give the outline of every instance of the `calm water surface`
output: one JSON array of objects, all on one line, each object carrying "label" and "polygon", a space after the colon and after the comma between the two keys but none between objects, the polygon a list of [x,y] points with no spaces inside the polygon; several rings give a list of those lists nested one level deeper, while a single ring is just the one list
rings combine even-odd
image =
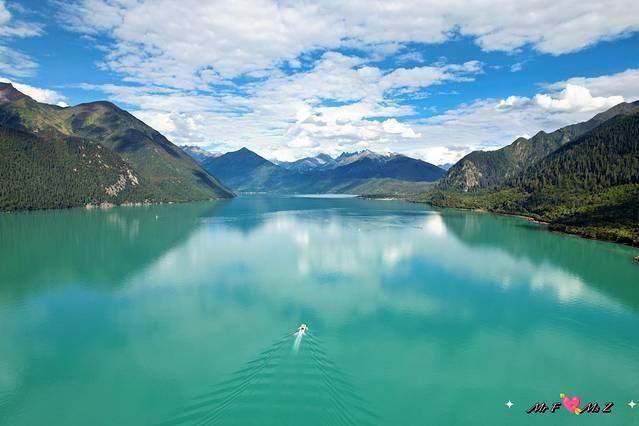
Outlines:
[{"label": "calm water surface", "polygon": [[[75,210],[0,215],[0,425],[294,424],[305,425],[394,425],[639,424],[639,406],[632,411],[625,403],[639,400],[639,265],[633,264],[634,249],[553,234],[525,220],[401,203],[352,199],[240,198],[231,201],[89,211]],[[577,395],[584,401],[615,401],[613,413],[575,416],[563,409],[554,414],[526,415],[525,410],[536,401],[557,402],[560,392]],[[295,352],[293,332],[302,321],[311,327]],[[510,410],[503,405],[509,399],[516,403]]]}]

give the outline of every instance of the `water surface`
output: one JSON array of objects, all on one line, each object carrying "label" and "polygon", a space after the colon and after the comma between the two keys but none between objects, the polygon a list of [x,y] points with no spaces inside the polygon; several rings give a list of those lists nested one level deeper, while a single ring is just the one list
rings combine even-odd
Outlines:
[{"label": "water surface", "polygon": [[[230,201],[86,211],[82,209],[0,215],[0,425],[290,424],[319,425],[386,424],[390,425],[639,424],[639,406],[632,411],[625,403],[639,400],[639,265],[633,264],[631,248],[554,234],[522,219],[451,210],[434,210],[425,205],[352,199],[275,198],[240,198]],[[612,415],[573,415],[562,409],[557,414],[527,415],[524,411],[536,401],[557,401],[559,392],[580,396],[583,401],[615,401]],[[293,332],[302,321],[311,327],[295,352]],[[509,410],[504,404],[508,399],[516,404]]]}]

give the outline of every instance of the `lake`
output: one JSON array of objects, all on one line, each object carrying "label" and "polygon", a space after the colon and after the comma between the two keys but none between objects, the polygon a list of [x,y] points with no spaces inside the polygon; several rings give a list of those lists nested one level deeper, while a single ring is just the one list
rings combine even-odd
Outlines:
[{"label": "lake", "polygon": [[[90,210],[78,209],[0,215],[0,425],[294,424],[305,425],[390,425],[639,424],[639,407],[631,410],[627,401],[639,399],[639,266],[633,262],[634,248],[555,234],[523,219],[398,202],[340,198],[244,198],[227,201]],[[610,414],[572,414],[563,408],[554,413],[525,414],[533,403],[560,401],[559,393],[579,396],[582,402],[615,403]],[[302,322],[310,327],[295,350],[295,331]]]}]

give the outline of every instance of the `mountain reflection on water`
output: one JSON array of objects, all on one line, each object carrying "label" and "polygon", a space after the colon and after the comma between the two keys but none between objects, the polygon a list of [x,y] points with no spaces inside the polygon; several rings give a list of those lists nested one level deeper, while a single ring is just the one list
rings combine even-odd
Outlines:
[{"label": "mountain reflection on water", "polygon": [[[86,211],[82,209],[0,215],[0,384],[0,424],[42,424],[55,412],[59,424],[153,424],[171,421],[196,424],[228,424],[229,419],[259,420],[263,424],[451,424],[527,424],[522,406],[504,417],[503,403],[555,398],[559,392],[579,392],[583,399],[620,401],[636,391],[639,347],[639,270],[632,260],[634,249],[554,234],[523,219],[452,210],[440,210],[417,204],[355,199],[276,198],[258,197],[215,202]],[[299,358],[290,357],[293,339],[278,347],[279,337],[305,322],[315,338],[302,343]],[[622,410],[602,423],[621,424],[628,419]],[[459,410],[469,399],[484,410]],[[266,354],[277,353],[275,364],[264,364]]]}]

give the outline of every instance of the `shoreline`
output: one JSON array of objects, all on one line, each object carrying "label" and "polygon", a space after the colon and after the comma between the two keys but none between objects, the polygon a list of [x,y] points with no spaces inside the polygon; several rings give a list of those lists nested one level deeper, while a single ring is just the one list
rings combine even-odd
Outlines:
[{"label": "shoreline", "polygon": [[[427,201],[422,201],[400,196],[381,196],[357,195],[349,198],[357,198],[375,201],[402,201],[417,204],[426,204],[432,207],[476,212],[477,213],[487,213],[502,216],[519,218],[529,222],[544,226],[548,231],[568,236],[603,242],[611,243],[639,249],[639,243],[616,241],[610,239],[596,238],[586,233],[586,230],[581,230],[580,227],[570,227],[564,224],[547,222],[536,218],[535,217],[512,213],[493,211],[481,208],[473,208],[440,206]],[[117,204],[106,202],[98,204],[89,203],[82,205],[64,207],[40,208],[13,210],[6,210],[0,211],[0,214],[6,214],[25,213],[41,211],[68,210],[74,209],[95,210],[108,210],[115,207],[147,207],[155,205],[172,204],[180,204],[192,202],[217,201],[222,201],[231,199],[233,198],[210,198],[198,200],[164,201],[150,202],[146,200],[143,202],[125,202]],[[632,256],[639,266],[639,256]],[[294,194],[284,196],[295,197]]]},{"label": "shoreline", "polygon": [[113,203],[107,202],[91,203],[62,207],[30,208],[26,209],[6,210],[0,210],[0,214],[14,214],[51,211],[64,211],[78,209],[89,211],[95,210],[104,211],[114,208],[127,207],[148,207],[160,205],[184,204],[187,203],[199,202],[222,201],[231,200],[237,197],[231,197],[229,198],[211,198],[192,200],[168,201],[154,201]]},{"label": "shoreline", "polygon": [[[486,213],[511,217],[517,217],[546,227],[548,231],[568,236],[615,244],[631,247],[634,249],[639,249],[639,243],[615,241],[609,239],[595,238],[587,234],[586,232],[579,229],[581,227],[574,227],[568,230],[568,225],[557,223],[556,224],[540,220],[533,217],[519,214],[493,211],[481,208],[471,208],[457,207],[439,206],[429,202],[406,199],[405,201],[418,204],[427,204],[433,207],[470,211],[481,213]],[[639,265],[639,256],[635,256],[634,259]],[[567,229],[558,229],[558,227],[562,227]]]}]

